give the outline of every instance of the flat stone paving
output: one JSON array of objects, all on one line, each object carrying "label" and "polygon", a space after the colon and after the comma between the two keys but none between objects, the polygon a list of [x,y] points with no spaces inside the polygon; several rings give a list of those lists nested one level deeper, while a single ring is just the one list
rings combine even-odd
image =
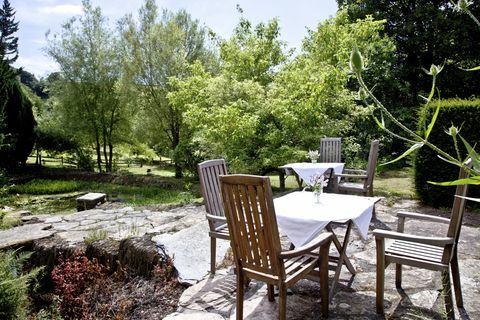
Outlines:
[{"label": "flat stone paving", "polygon": [[[130,207],[110,209],[94,209],[63,216],[28,216],[29,224],[0,232],[0,248],[26,244],[37,239],[53,236],[61,237],[72,245],[83,241],[96,230],[105,230],[108,237],[115,239],[147,235],[151,235],[153,240],[166,246],[167,252],[174,257],[175,266],[185,281],[189,283],[197,283],[189,287],[181,296],[178,311],[165,318],[169,320],[195,319],[214,320],[235,318],[235,276],[231,268],[219,269],[214,277],[208,274],[210,257],[209,248],[208,227],[204,217],[204,207],[191,205],[162,211],[136,210]],[[344,267],[341,276],[341,280],[330,306],[330,319],[383,319],[375,313],[375,242],[372,235],[364,242],[354,230],[348,248],[348,255],[357,271],[356,277],[352,277]],[[394,283],[394,266],[387,268],[385,287],[385,310],[387,319],[445,319],[439,273],[404,266],[403,291],[396,290]],[[459,253],[464,309],[455,313],[458,319],[480,319],[480,272],[480,245],[479,236],[480,214],[466,212],[459,244]],[[292,288],[292,294],[287,297],[287,319],[320,319],[319,288],[315,282],[303,280]],[[266,297],[266,286],[253,280],[245,294],[244,319],[275,319],[277,315],[277,303],[268,301]],[[405,210],[449,216],[444,212],[421,206],[410,200],[401,200],[391,207],[381,203],[377,205],[376,214],[370,225],[370,231],[376,228],[395,229],[397,220],[393,212]],[[406,226],[406,232],[433,235],[446,234],[440,225],[408,222]],[[228,242],[217,240],[217,261],[221,260],[228,246]],[[289,242],[283,237],[285,246]],[[337,234],[343,233],[339,228]]]}]

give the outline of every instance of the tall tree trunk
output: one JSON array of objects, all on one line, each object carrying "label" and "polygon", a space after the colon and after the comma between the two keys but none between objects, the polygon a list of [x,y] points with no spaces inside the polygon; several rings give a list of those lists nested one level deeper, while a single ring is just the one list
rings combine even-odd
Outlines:
[{"label": "tall tree trunk", "polygon": [[113,154],[113,147],[112,143],[110,143],[108,144],[109,148],[109,172],[112,172]]},{"label": "tall tree trunk", "polygon": [[100,174],[102,172],[101,159],[101,148],[99,138],[97,134],[96,137],[96,146],[97,162],[97,166]]}]

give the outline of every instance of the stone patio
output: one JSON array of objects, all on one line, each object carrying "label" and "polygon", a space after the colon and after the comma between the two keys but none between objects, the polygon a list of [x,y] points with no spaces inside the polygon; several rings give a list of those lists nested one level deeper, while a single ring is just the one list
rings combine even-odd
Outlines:
[{"label": "stone patio", "polygon": [[[98,208],[64,216],[36,216],[24,217],[28,224],[0,232],[0,248],[4,248],[30,244],[41,239],[58,237],[72,246],[80,244],[95,231],[105,230],[107,237],[119,240],[132,237],[148,236],[172,256],[182,281],[191,285],[182,296],[177,311],[165,319],[235,319],[235,277],[231,268],[220,268],[214,277],[209,275],[209,248],[208,227],[204,218],[204,207],[190,205],[161,211],[141,210],[130,208]],[[354,230],[348,248],[348,254],[358,273],[353,278],[344,267],[338,288],[330,305],[330,319],[383,319],[375,313],[375,241],[371,236],[364,242]],[[445,317],[440,289],[440,274],[419,269],[404,268],[403,290],[397,291],[394,284],[394,266],[387,268],[385,302],[387,319],[441,319]],[[455,313],[459,319],[480,319],[480,306],[477,302],[480,297],[480,249],[479,237],[480,214],[466,212],[459,245],[459,255],[464,303],[464,309]],[[320,319],[318,284],[308,280],[303,280],[293,287],[287,299],[287,319]],[[253,280],[245,294],[244,319],[275,319],[277,312],[277,304],[269,302],[266,296],[266,286]],[[448,216],[447,212],[419,206],[417,202],[409,200],[400,200],[390,208],[383,202],[377,205],[376,214],[370,225],[370,231],[375,228],[396,229],[395,211],[405,210]],[[405,231],[420,234],[442,234],[444,228],[438,225],[408,222]],[[219,245],[217,261],[221,261],[229,245],[227,241],[216,240]],[[288,240],[283,238],[284,245],[288,245]],[[343,234],[339,228],[336,233]]]}]

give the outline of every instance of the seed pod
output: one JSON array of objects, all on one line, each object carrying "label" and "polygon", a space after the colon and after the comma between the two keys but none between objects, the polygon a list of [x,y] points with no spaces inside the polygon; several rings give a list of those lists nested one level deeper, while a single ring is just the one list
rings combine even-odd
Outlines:
[{"label": "seed pod", "polygon": [[464,0],[459,0],[457,3],[457,7],[461,10],[466,11],[468,8],[472,3],[472,1]]},{"label": "seed pod", "polygon": [[441,67],[435,66],[437,65],[432,64],[430,68],[430,70],[429,74],[435,77],[436,76],[443,70],[443,66]]},{"label": "seed pod", "polygon": [[350,68],[352,72],[356,74],[361,73],[361,72],[364,68],[364,61],[362,56],[358,48],[358,47],[355,46],[352,51],[350,57]]},{"label": "seed pod", "polygon": [[459,129],[452,124],[452,125],[449,129],[447,133],[451,136],[454,137],[458,134],[459,130]]},{"label": "seed pod", "polygon": [[368,97],[367,92],[363,89],[365,88],[361,87],[360,88],[358,92],[358,96],[360,100],[364,101]]}]

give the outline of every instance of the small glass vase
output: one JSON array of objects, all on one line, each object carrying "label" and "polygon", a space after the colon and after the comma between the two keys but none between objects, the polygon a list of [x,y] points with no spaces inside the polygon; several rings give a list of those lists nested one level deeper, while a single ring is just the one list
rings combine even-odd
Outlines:
[{"label": "small glass vase", "polygon": [[321,202],[321,198],[322,190],[320,189],[321,190],[317,190],[313,191],[314,202],[315,204],[319,204]]},{"label": "small glass vase", "polygon": [[313,163],[317,163],[317,160],[315,159],[311,159],[312,164]]}]

